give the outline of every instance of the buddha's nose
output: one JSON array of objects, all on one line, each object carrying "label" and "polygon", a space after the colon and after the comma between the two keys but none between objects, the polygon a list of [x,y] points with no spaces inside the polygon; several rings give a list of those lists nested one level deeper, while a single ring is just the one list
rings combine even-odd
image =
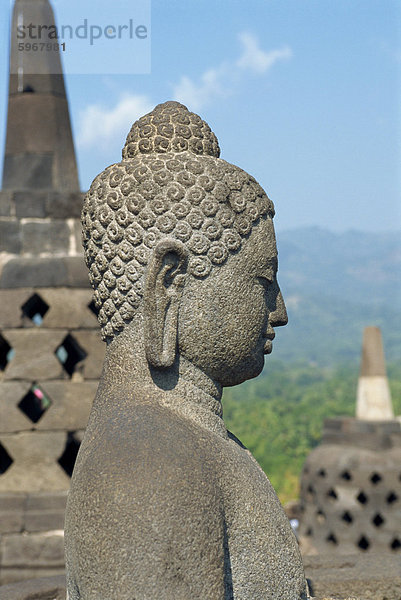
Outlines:
[{"label": "buddha's nose", "polygon": [[278,293],[276,299],[276,305],[274,310],[269,315],[269,320],[270,324],[274,327],[283,326],[288,323],[288,317],[283,297],[279,288]]}]

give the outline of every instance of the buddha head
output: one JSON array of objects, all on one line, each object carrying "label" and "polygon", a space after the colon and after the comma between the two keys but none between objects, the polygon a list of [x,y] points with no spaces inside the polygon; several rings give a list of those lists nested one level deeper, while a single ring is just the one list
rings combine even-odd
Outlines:
[{"label": "buddha head", "polygon": [[265,355],[271,352],[275,326],[287,324],[285,307],[277,282],[277,252],[273,226],[274,206],[264,191],[252,176],[221,159],[218,141],[208,125],[199,117],[177,102],[166,102],[135,122],[127,138],[121,162],[107,168],[95,178],[85,198],[82,216],[84,250],[104,341],[113,345],[133,327],[142,328],[146,359],[153,369],[169,369],[181,355],[222,385],[233,385],[259,374],[263,367]]}]

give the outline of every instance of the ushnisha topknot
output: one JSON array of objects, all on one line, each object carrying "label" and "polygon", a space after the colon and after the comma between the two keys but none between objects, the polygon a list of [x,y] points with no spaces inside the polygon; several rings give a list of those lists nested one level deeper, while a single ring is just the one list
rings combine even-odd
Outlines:
[{"label": "ushnisha topknot", "polygon": [[[95,291],[94,300],[98,310],[103,339],[109,342],[132,320],[142,300],[148,262],[155,247],[163,238],[172,238],[184,244],[188,254],[187,274],[202,280],[214,269],[225,263],[231,254],[238,252],[260,219],[275,216],[273,203],[253,177],[238,167],[218,158],[220,152],[216,136],[202,119],[177,102],[165,102],[133,125],[124,148],[122,162],[109,166],[95,178],[85,198],[82,215],[84,253],[91,284]],[[171,137],[160,136],[164,125]],[[168,141],[163,150],[159,137]]]},{"label": "ushnisha topknot", "polygon": [[122,153],[123,160],[131,158],[141,154],[179,152],[189,151],[197,155],[213,156],[217,158],[221,155],[217,138],[208,125],[201,117],[189,111],[186,106],[174,101],[168,101],[155,107],[152,111],[135,122],[128,135]]}]

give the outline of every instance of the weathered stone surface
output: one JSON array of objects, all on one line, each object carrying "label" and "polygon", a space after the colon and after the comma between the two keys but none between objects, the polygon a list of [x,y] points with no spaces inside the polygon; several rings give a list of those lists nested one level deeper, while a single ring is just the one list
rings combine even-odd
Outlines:
[{"label": "weathered stone surface", "polygon": [[6,252],[12,254],[18,254],[21,250],[21,231],[20,224],[17,220],[13,219],[0,219],[0,252]]},{"label": "weathered stone surface", "polygon": [[[52,157],[47,153],[36,152],[35,154],[6,155],[4,159],[3,184],[4,189],[16,189],[20,188],[27,189],[34,188],[41,189],[51,187],[52,181],[51,177],[53,164]],[[21,181],[21,174],[24,173],[23,181]]]},{"label": "weathered stone surface", "polygon": [[29,390],[32,384],[29,382],[2,382],[0,385],[1,394],[0,409],[0,433],[8,433],[32,429],[32,421],[17,407],[18,403],[22,400]]},{"label": "weathered stone surface", "polygon": [[34,190],[16,191],[13,195],[13,201],[15,205],[16,218],[44,218],[47,216],[46,211],[46,202],[48,194],[48,190],[45,189],[41,190]]},{"label": "weathered stone surface", "polygon": [[[17,74],[20,58],[16,38],[11,38],[9,94],[6,143],[3,176],[3,188],[22,189],[35,189],[78,190],[79,186],[68,108],[59,53],[45,52],[27,53],[24,75],[24,90],[28,93],[20,93],[19,83]],[[54,24],[55,18],[49,2],[15,2],[13,14],[13,31],[17,28],[18,20],[22,18],[27,23]]]},{"label": "weathered stone surface", "polygon": [[40,221],[24,222],[22,226],[22,235],[23,245],[22,249],[25,254],[38,254],[45,253],[68,254],[70,243],[70,232],[67,223],[63,220],[49,220],[47,221]]},{"label": "weathered stone surface", "polygon": [[0,191],[0,217],[7,217],[14,216],[12,213],[12,195],[11,191],[1,190]]},{"label": "weathered stone surface", "polygon": [[311,584],[312,595],[318,598],[326,598],[330,597],[342,599],[351,597],[360,598],[364,600],[395,600],[401,597],[401,577],[400,560],[398,556],[384,555],[380,553],[374,553],[367,556],[353,555],[345,555],[338,557],[324,555],[309,557],[304,557],[305,572]]},{"label": "weathered stone surface", "polygon": [[74,472],[66,512],[66,553],[69,600],[91,597],[124,600],[162,597],[180,599],[307,600],[306,584],[297,542],[272,486],[252,456],[223,425],[221,403],[222,387],[237,384],[261,373],[265,354],[271,353],[274,328],[287,323],[287,314],[276,278],[277,254],[272,221],[273,205],[254,178],[219,158],[218,141],[205,122],[175,102],[162,105],[133,125],[123,152],[123,162],[106,169],[93,183],[83,207],[84,243],[104,338],[108,341],[103,373]]},{"label": "weathered stone surface", "polygon": [[25,514],[24,525],[24,529],[28,532],[42,532],[48,530],[63,530],[64,526],[64,511],[50,511],[46,512],[40,511],[32,511]]},{"label": "weathered stone surface", "polygon": [[[77,220],[74,224],[75,245],[78,252],[83,252],[82,241],[82,227],[81,222]],[[82,210],[82,205],[81,208]]]},{"label": "weathered stone surface", "polygon": [[27,499],[27,495],[24,493],[2,493],[0,496],[0,511],[6,512],[9,511],[15,511],[22,512],[25,508]]},{"label": "weathered stone surface", "polygon": [[22,307],[25,303],[34,293],[31,287],[27,289],[21,289],[15,290],[11,289],[7,290],[0,290],[0,304],[1,308],[0,313],[0,330],[5,328],[9,329],[21,327],[26,324],[23,316]]},{"label": "weathered stone surface", "polygon": [[361,365],[357,391],[356,415],[357,419],[376,421],[382,420],[387,421],[394,418],[394,416],[389,385],[386,372],[384,353],[382,341],[381,332],[378,327],[366,327],[364,333]]},{"label": "weathered stone surface", "polygon": [[100,330],[95,331],[77,331],[73,333],[74,337],[82,348],[87,351],[88,354],[85,360],[84,359],[82,372],[85,379],[94,380],[98,380],[101,375],[105,352],[105,343],[101,340]]},{"label": "weathered stone surface", "polygon": [[46,216],[58,219],[70,219],[75,218],[78,222],[80,219],[80,214],[82,209],[83,199],[84,195],[80,192],[73,192],[65,193],[58,191],[60,192],[49,192],[47,195],[45,208]]},{"label": "weathered stone surface", "polygon": [[48,304],[49,309],[44,318],[42,327],[53,328],[83,329],[92,328],[98,329],[98,323],[95,314],[89,309],[89,305],[92,301],[92,289],[75,289],[68,290],[62,288],[58,289],[43,289],[39,292],[44,301]]},{"label": "weathered stone surface", "polygon": [[61,381],[39,381],[39,385],[52,401],[52,405],[46,412],[36,425],[38,430],[57,430],[72,431],[85,428],[87,423],[94,396],[96,392],[98,382],[71,382],[65,383]]},{"label": "weathered stone surface", "polygon": [[55,511],[64,511],[65,509],[67,498],[67,494],[64,490],[64,492],[57,492],[51,493],[45,492],[34,494],[28,494],[26,501],[26,510],[29,511],[48,511],[46,510]]},{"label": "weathered stone surface", "polygon": [[68,287],[89,288],[90,286],[86,267],[82,257],[78,256],[76,257],[68,257],[62,259],[65,268],[66,276],[66,281],[65,285]]},{"label": "weathered stone surface", "polygon": [[5,374],[5,380],[12,380],[19,379],[32,381],[63,378],[64,372],[60,362],[54,353],[67,334],[67,331],[61,330],[57,331],[37,329],[21,330],[16,329],[10,330],[6,329],[3,333],[15,351],[15,355],[8,365]]},{"label": "weathered stone surface", "polygon": [[47,287],[58,287],[70,285],[69,276],[66,267],[62,258],[21,258],[10,259],[5,265],[1,274],[0,281],[0,288],[4,288]]},{"label": "weathered stone surface", "polygon": [[[375,450],[367,450],[370,434],[365,433],[365,447],[326,443],[316,448],[307,458],[301,480],[301,492],[302,514],[299,531],[301,547],[304,554],[328,553],[332,555],[375,553],[392,553],[401,551],[401,482],[399,478],[401,459],[401,447]],[[370,428],[374,424],[369,422]]]},{"label": "weathered stone surface", "polygon": [[11,535],[3,536],[0,541],[0,545],[2,552],[2,563],[4,567],[34,567],[38,568],[62,567],[64,562],[64,540],[62,532],[57,534],[53,533],[45,533],[27,534],[22,536],[18,535]]},{"label": "weathered stone surface", "polygon": [[[3,569],[0,573],[0,581],[5,583],[0,587],[0,597],[4,600],[65,600],[66,596],[65,583],[65,576],[62,569],[9,569]],[[36,575],[38,579],[31,579]],[[5,584],[7,582],[14,582],[18,583],[13,583]],[[54,574],[60,572],[59,576]]]},{"label": "weathered stone surface", "polygon": [[24,528],[24,515],[22,510],[18,512],[14,510],[12,511],[4,511],[0,510],[0,534],[13,533],[22,532]]},{"label": "weathered stone surface", "polygon": [[50,493],[46,492],[35,494],[24,493],[16,494],[1,493],[0,498],[0,534],[28,532],[45,532],[64,529],[64,518],[67,495],[67,491]]},{"label": "weathered stone surface", "polygon": [[7,471],[0,478],[0,492],[10,493],[10,491],[29,493],[43,491],[50,492],[68,490],[70,479],[57,461],[64,451],[67,439],[67,432],[46,432],[32,431],[13,434],[0,434],[0,442],[14,461]]},{"label": "weathered stone surface", "polygon": [[86,268],[82,257],[38,258],[21,258],[10,259],[5,265],[0,277],[0,288],[15,288],[34,287],[38,288],[45,287],[66,287],[89,288],[89,282]]}]

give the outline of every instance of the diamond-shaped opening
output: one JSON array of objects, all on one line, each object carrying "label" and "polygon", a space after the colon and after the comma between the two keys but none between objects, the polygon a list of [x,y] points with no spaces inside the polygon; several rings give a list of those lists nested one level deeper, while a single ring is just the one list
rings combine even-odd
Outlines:
[{"label": "diamond-shaped opening", "polygon": [[388,504],[392,504],[398,500],[398,497],[392,490],[388,495],[386,499],[386,501]]},{"label": "diamond-shaped opening", "polygon": [[325,469],[320,469],[318,472],[318,476],[324,478],[326,477],[326,473]]},{"label": "diamond-shaped opening", "polygon": [[45,301],[36,293],[35,293],[22,305],[21,309],[24,315],[28,317],[35,325],[39,326],[42,324],[43,318],[49,309],[49,307]]},{"label": "diamond-shaped opening", "polygon": [[37,384],[34,383],[28,392],[18,404],[18,408],[34,423],[37,423],[43,415],[48,409],[52,403],[50,399]]},{"label": "diamond-shaped opening", "polygon": [[327,536],[326,540],[329,544],[330,543],[334,545],[337,545],[338,543],[337,539],[333,533],[331,533]]},{"label": "diamond-shaped opening", "polygon": [[10,361],[13,357],[15,353],[13,349],[5,338],[0,334],[0,370],[4,371]]},{"label": "diamond-shaped opening", "polygon": [[338,496],[336,492],[332,487],[327,493],[327,496],[332,499],[335,500],[339,497]]},{"label": "diamond-shaped opening", "polygon": [[395,538],[394,538],[390,544],[390,546],[391,550],[396,551],[401,549],[401,542],[399,539]]},{"label": "diamond-shaped opening", "polygon": [[368,502],[368,498],[364,492],[362,490],[358,495],[356,499],[361,504],[365,504]]},{"label": "diamond-shaped opening", "polygon": [[326,516],[324,512],[320,509],[319,508],[316,512],[316,518],[318,523],[323,524],[326,520]]},{"label": "diamond-shaped opening", "polygon": [[376,527],[380,527],[384,522],[385,521],[383,517],[382,517],[380,513],[378,513],[373,517],[372,522]]},{"label": "diamond-shaped opening", "polygon": [[87,354],[70,333],[64,339],[60,346],[56,349],[55,353],[60,362],[67,373],[72,376],[75,371],[77,364],[86,358]]},{"label": "diamond-shaped opening", "polygon": [[351,514],[347,511],[346,511],[341,515],[341,519],[345,522],[349,524],[350,524],[353,522],[353,518]]},{"label": "diamond-shaped opening", "polygon": [[382,480],[382,476],[378,473],[376,472],[371,475],[370,480],[371,481],[373,485],[376,485]]},{"label": "diamond-shaped opening", "polygon": [[352,476],[350,472],[348,470],[344,470],[340,475],[340,477],[346,481],[348,481],[352,480]]},{"label": "diamond-shaped opening", "polygon": [[12,465],[13,461],[13,460],[8,453],[1,443],[0,444],[0,475],[4,474],[10,467]]},{"label": "diamond-shaped opening", "polygon": [[95,316],[98,317],[99,311],[94,300],[92,300],[88,305],[88,307]]},{"label": "diamond-shaped opening", "polygon": [[60,465],[69,477],[71,477],[73,472],[74,467],[80,445],[80,442],[75,433],[76,432],[68,432],[66,444],[64,450],[62,454],[58,460],[59,465]]},{"label": "diamond-shaped opening", "polygon": [[312,485],[310,483],[307,488],[307,492],[310,494],[315,494],[315,491]]},{"label": "diamond-shaped opening", "polygon": [[367,551],[370,545],[370,540],[369,542],[368,538],[363,535],[362,535],[359,540],[358,539],[357,545],[361,550],[366,551]]},{"label": "diamond-shaped opening", "polygon": [[306,530],[305,535],[309,537],[313,535],[313,529],[310,527]]}]

